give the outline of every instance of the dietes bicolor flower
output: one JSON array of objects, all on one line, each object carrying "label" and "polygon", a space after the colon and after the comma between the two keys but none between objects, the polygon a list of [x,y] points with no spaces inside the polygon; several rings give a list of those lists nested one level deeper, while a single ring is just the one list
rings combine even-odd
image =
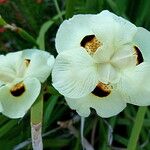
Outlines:
[{"label": "dietes bicolor flower", "polygon": [[101,13],[94,15],[76,15],[62,23],[56,35],[56,47],[58,54],[52,73],[53,83],[54,87],[64,96],[69,106],[77,111],[82,116],[88,116],[90,113],[90,108],[94,108],[100,117],[109,117],[117,114],[125,108],[127,103],[143,106],[150,105],[150,55],[150,32],[141,27],[137,27],[133,24],[125,19],[114,14],[108,11],[102,11]]},{"label": "dietes bicolor flower", "polygon": [[54,63],[54,57],[47,52],[35,49],[27,49],[29,50],[24,50],[22,51],[9,53],[6,55],[0,55],[0,112],[1,112],[5,115],[11,118],[19,118],[24,116],[27,111],[31,106],[39,95],[41,88],[41,83],[43,83],[47,78],[49,76]]}]

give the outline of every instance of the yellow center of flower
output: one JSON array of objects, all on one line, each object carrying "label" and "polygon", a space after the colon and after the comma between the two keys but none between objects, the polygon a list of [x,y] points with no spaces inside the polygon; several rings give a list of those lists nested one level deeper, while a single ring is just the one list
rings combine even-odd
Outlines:
[{"label": "yellow center of flower", "polygon": [[137,55],[136,65],[138,65],[144,61],[142,54],[140,50],[137,46],[134,46],[134,50],[136,57]]},{"label": "yellow center of flower", "polygon": [[112,87],[111,85],[102,83],[101,81],[92,92],[92,94],[94,94],[96,96],[101,97],[105,97],[109,95],[111,93]]},{"label": "yellow center of flower", "polygon": [[24,62],[26,66],[27,67],[28,67],[30,63],[30,59],[25,59]]},{"label": "yellow center of flower", "polygon": [[99,42],[101,41],[97,41],[99,40],[94,36],[96,35],[89,35],[85,36],[82,40],[81,43],[80,43],[82,47],[84,47],[89,54],[92,54],[103,44]]},{"label": "yellow center of flower", "polygon": [[11,94],[16,97],[18,97],[22,95],[25,91],[25,86],[23,82],[22,82],[15,84],[10,90]]}]

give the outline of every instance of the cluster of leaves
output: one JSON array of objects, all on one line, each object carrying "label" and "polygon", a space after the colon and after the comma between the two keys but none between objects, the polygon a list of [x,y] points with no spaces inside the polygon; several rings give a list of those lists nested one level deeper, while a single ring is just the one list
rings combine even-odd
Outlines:
[{"label": "cluster of leaves", "polygon": [[[125,17],[138,26],[142,26],[150,30],[149,8],[150,4],[149,0],[109,0],[37,0],[8,0],[4,3],[0,4],[0,13],[2,16],[9,24],[13,24],[20,27],[25,30],[36,39],[40,44],[40,48],[45,49],[56,56],[57,55],[54,44],[55,36],[59,26],[63,20],[71,17],[75,14],[84,13],[98,13],[102,10],[107,9],[118,15]],[[63,149],[78,150],[82,149],[80,142],[80,120],[76,113],[68,108],[63,97],[58,92],[54,90],[50,84],[45,88],[44,105],[43,130],[43,137],[44,149],[63,150]],[[86,119],[85,126],[85,136],[89,142],[94,146],[96,150],[105,150],[126,148],[129,140],[134,122],[136,120],[143,122],[138,118],[135,119],[138,107],[129,105],[126,109],[117,116],[107,119],[103,119],[97,116],[93,110],[91,115]],[[30,112],[28,112],[24,118],[13,120],[9,119],[2,115],[0,115],[0,149],[10,150],[13,149],[32,149],[31,145],[30,122]],[[35,46],[32,42],[28,42],[16,32],[13,32],[9,30],[5,30],[4,32],[0,32],[0,53],[7,53],[11,51],[16,51],[28,48],[31,48]],[[150,137],[150,111],[147,109],[143,125],[137,146],[138,150],[142,149],[149,150],[150,144],[149,135]],[[51,79],[49,79],[47,83],[51,83]],[[141,131],[137,126],[137,132]],[[143,115],[142,110],[139,114]]]}]

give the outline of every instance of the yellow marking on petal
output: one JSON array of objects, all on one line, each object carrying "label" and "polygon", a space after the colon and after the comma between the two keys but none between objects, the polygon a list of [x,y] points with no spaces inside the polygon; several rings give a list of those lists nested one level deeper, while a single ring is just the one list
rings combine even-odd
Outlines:
[{"label": "yellow marking on petal", "polygon": [[82,40],[81,43],[80,43],[82,47],[84,47],[89,54],[94,54],[92,53],[96,52],[96,50],[103,44],[99,41],[98,40],[95,36],[96,35],[89,35],[85,36]]},{"label": "yellow marking on petal", "polygon": [[134,50],[136,57],[137,55],[136,65],[138,65],[144,61],[142,54],[140,50],[137,46],[134,46]]},{"label": "yellow marking on petal", "polygon": [[22,82],[15,84],[10,90],[11,94],[16,97],[18,97],[22,95],[25,91],[25,86],[23,82]]},{"label": "yellow marking on petal", "polygon": [[24,62],[26,66],[27,67],[28,67],[30,63],[30,59],[25,59]]},{"label": "yellow marking on petal", "polygon": [[100,82],[92,92],[92,94],[94,94],[96,96],[101,97],[105,97],[109,95],[111,93],[112,87],[111,85]]}]

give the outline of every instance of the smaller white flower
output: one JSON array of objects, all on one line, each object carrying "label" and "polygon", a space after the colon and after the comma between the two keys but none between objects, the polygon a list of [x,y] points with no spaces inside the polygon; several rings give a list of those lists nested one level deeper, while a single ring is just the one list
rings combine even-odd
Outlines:
[{"label": "smaller white flower", "polygon": [[0,55],[0,111],[5,115],[11,118],[19,118],[24,116],[27,111],[31,106],[39,95],[41,88],[41,83],[43,83],[47,78],[49,76],[54,63],[54,57],[47,52],[35,49],[27,49],[29,50],[25,50],[17,52],[10,53],[5,56],[4,55]]},{"label": "smaller white flower", "polygon": [[56,47],[58,54],[52,73],[53,83],[54,87],[62,94],[65,96],[67,102],[71,108],[76,110],[81,116],[88,116],[90,113],[90,108],[94,108],[99,115],[103,117],[109,117],[117,114],[123,110],[126,106],[126,103],[130,103],[141,106],[150,105],[150,80],[149,76],[150,72],[150,32],[143,28],[137,27],[130,22],[107,11],[103,11],[99,14],[95,15],[77,15],[63,22],[58,31],[56,37]]}]

